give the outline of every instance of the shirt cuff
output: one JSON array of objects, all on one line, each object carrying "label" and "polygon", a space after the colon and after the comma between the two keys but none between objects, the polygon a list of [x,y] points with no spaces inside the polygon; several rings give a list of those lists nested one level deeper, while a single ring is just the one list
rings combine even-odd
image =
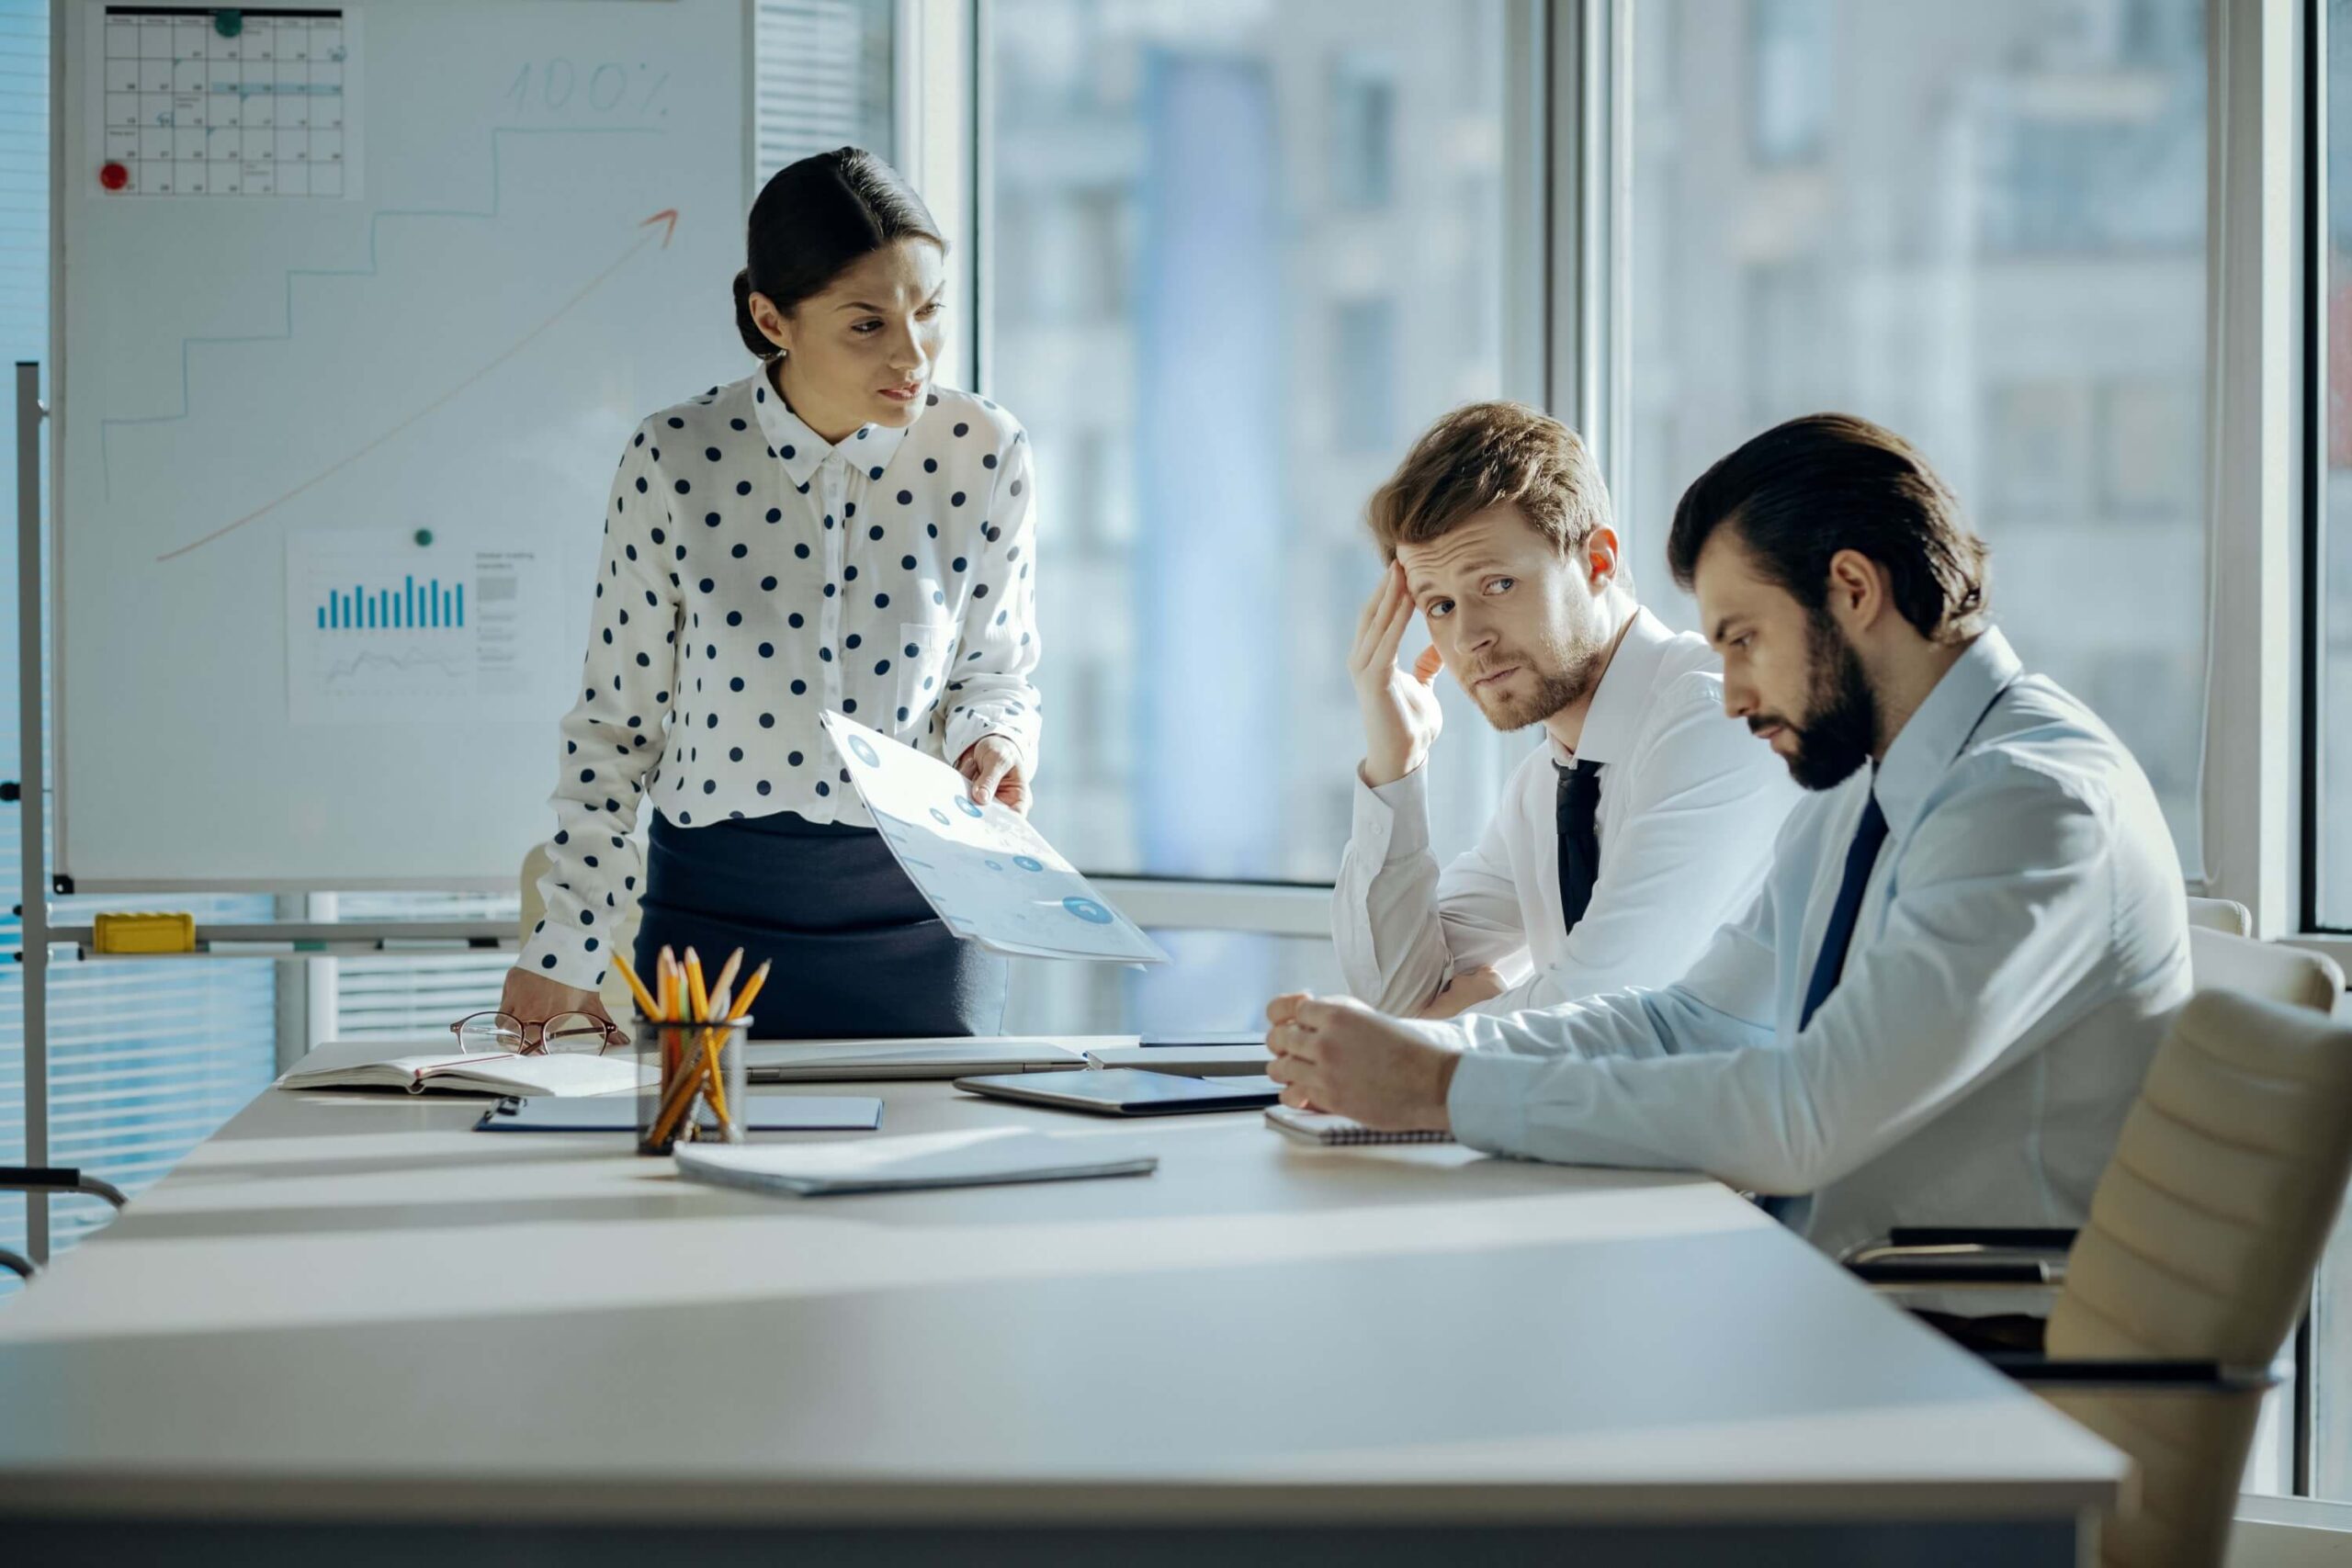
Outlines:
[{"label": "shirt cuff", "polygon": [[1377,788],[1365,784],[1360,770],[1356,773],[1351,832],[1374,863],[1385,865],[1426,852],[1430,843],[1425,765]]},{"label": "shirt cuff", "polygon": [[1528,1062],[1500,1052],[1465,1049],[1457,1065],[1446,1099],[1451,1133],[1458,1143],[1490,1153],[1524,1156],[1528,1153],[1526,1105]]},{"label": "shirt cuff", "polygon": [[1023,711],[1017,715],[994,703],[968,708],[963,716],[950,716],[943,739],[944,760],[953,766],[958,765],[965,755],[982,739],[992,736],[1010,744],[1018,753],[1024,776],[1034,784],[1036,775],[1039,735],[1033,722],[1034,710],[1022,704]]},{"label": "shirt cuff", "polygon": [[596,939],[597,948],[592,952],[584,946],[588,937],[559,930],[544,918],[522,946],[515,966],[566,986],[586,990],[600,989],[610,964],[605,942],[606,932],[587,933]]}]

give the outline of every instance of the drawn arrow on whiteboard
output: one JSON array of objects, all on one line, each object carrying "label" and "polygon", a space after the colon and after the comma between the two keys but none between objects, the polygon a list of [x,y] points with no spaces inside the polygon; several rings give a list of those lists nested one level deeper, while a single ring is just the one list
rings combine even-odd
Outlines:
[{"label": "drawn arrow on whiteboard", "polygon": [[652,226],[661,223],[661,249],[668,249],[681,214],[673,207],[650,215],[637,226],[646,231],[611,265],[494,358],[390,428],[277,498],[194,541],[157,557],[158,562],[170,561],[195,551],[262,517],[359,460],[463,393],[523,350],[572,310],[645,248],[653,238]]}]

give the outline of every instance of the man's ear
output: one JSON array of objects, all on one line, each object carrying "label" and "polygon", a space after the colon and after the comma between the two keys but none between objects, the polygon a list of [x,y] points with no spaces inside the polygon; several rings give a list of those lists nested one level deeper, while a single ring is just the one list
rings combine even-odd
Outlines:
[{"label": "man's ear", "polygon": [[1596,527],[1583,547],[1587,577],[1596,593],[1616,582],[1621,569],[1620,542],[1612,528],[1605,525]]},{"label": "man's ear", "polygon": [[1860,552],[1850,548],[1838,551],[1829,560],[1826,607],[1849,636],[1871,629],[1894,607],[1888,576],[1882,565]]}]

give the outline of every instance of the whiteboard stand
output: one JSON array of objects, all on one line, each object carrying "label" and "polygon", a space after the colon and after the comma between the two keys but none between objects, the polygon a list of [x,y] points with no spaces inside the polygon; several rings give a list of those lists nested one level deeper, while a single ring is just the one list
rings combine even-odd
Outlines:
[{"label": "whiteboard stand", "polygon": [[[47,946],[49,938],[43,740],[44,691],[44,621],[42,614],[41,434],[48,410],[40,400],[39,362],[18,361],[16,367],[17,498],[19,534],[18,587],[20,719],[18,797],[21,808],[20,963],[23,966],[24,1090],[22,1110],[26,1164],[38,1168],[49,1162],[46,1026]],[[51,1249],[47,1191],[36,1190],[26,1193],[28,1251],[35,1265],[46,1266]]]}]

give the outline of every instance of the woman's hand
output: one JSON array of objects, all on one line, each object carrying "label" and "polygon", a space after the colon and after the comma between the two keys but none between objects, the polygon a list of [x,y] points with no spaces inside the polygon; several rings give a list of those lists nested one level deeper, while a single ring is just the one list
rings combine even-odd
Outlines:
[{"label": "woman's hand", "polygon": [[570,987],[543,975],[518,966],[510,969],[505,977],[499,1010],[524,1023],[537,1023],[563,1012],[582,1012],[611,1025],[612,1021],[598,991]]},{"label": "woman's hand", "polygon": [[1001,736],[989,735],[975,742],[958,761],[957,768],[970,784],[970,795],[975,804],[984,805],[993,797],[1025,816],[1032,800],[1022,757],[1016,747]]}]

